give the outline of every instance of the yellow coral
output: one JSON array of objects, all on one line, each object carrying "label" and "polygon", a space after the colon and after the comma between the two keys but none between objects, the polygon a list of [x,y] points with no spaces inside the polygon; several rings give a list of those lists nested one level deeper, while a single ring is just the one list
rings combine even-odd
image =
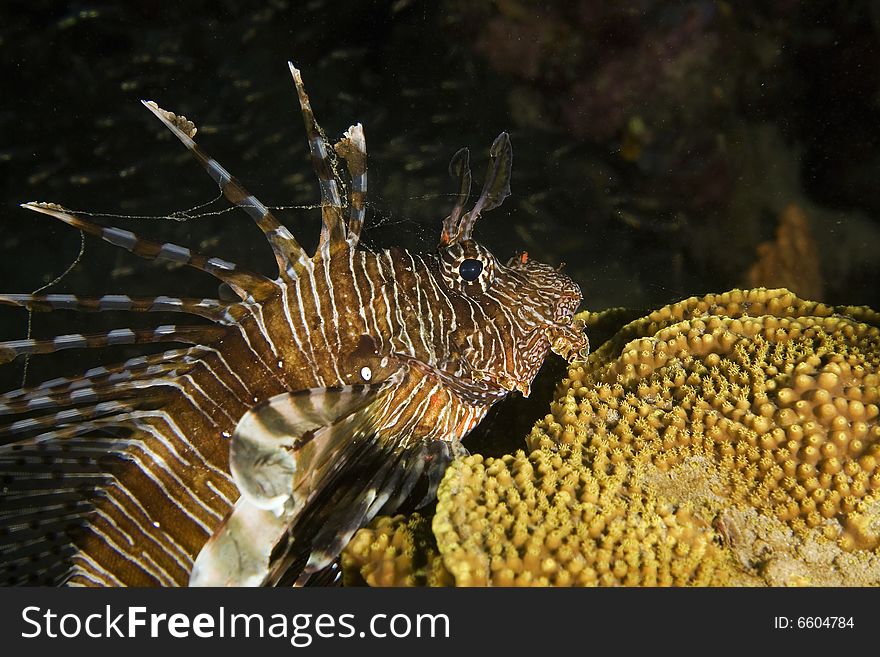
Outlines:
[{"label": "yellow coral", "polygon": [[540,449],[527,456],[522,451],[497,459],[471,456],[451,464],[441,486],[433,529],[445,562],[459,586],[544,586],[725,584],[729,581],[734,564],[714,540],[714,532],[704,520],[694,515],[691,504],[674,504],[632,487],[631,465],[608,453],[587,463],[588,450],[565,447],[557,453]]},{"label": "yellow coral", "polygon": [[[493,460],[474,455],[452,463],[440,487],[433,530],[443,561],[458,585],[721,584],[857,585],[880,584],[880,421],[878,415],[880,348],[880,314],[866,308],[836,308],[800,299],[786,290],[757,289],[686,299],[626,325],[583,362],[572,363],[547,416],[538,422],[526,440],[532,454],[518,453]],[[588,327],[607,319],[606,314],[581,314]]]},{"label": "yellow coral", "polygon": [[348,545],[342,556],[342,565],[345,585],[352,586],[367,584],[371,586],[443,586],[452,584],[451,577],[444,567],[430,533],[430,520],[416,513],[408,518],[402,515],[378,518],[370,526],[359,531]]},{"label": "yellow coral", "polygon": [[[788,291],[759,289],[688,299],[629,324],[585,362],[573,364],[560,387],[550,415],[538,423],[527,441],[531,448],[556,449],[563,443],[607,450],[630,463],[647,457],[656,471],[668,474],[665,488],[640,480],[656,493],[674,501],[688,495],[698,504],[701,516],[727,530],[721,534],[744,567],[743,572],[774,583],[880,583],[878,496],[880,492],[880,424],[878,420],[878,366],[880,362],[880,336],[877,313],[868,309],[831,307],[799,299]],[[710,495],[693,488],[693,483],[674,485],[683,464],[696,462],[714,485]],[[742,535],[774,534],[760,551]],[[783,571],[801,573],[787,580]],[[863,551],[849,559],[842,553]],[[845,562],[859,567],[839,568]],[[780,569],[780,560],[791,565]]]},{"label": "yellow coral", "polygon": [[788,292],[760,290],[689,300],[652,313],[649,324],[642,320],[629,325],[621,334],[640,327],[648,337],[633,338],[616,352],[604,347],[586,363],[572,365],[552,407],[552,415],[539,422],[528,441],[531,447],[600,440],[628,453],[648,444],[660,447],[653,463],[665,471],[691,455],[709,458],[726,476],[731,501],[748,503],[781,519],[799,532],[834,517],[842,521],[842,547],[877,547],[877,540],[849,527],[848,517],[880,489],[880,425],[877,420],[880,331],[850,315],[834,314],[833,309],[801,301]]}]

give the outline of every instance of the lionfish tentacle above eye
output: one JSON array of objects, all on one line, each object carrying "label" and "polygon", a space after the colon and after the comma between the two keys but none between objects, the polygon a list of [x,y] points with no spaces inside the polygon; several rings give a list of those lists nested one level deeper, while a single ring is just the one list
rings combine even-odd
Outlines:
[{"label": "lionfish tentacle above eye", "polygon": [[495,140],[490,149],[490,161],[487,174],[481,194],[473,209],[464,215],[458,227],[458,240],[470,240],[472,235],[473,227],[481,212],[488,211],[500,206],[504,199],[510,195],[510,180],[512,169],[512,149],[508,133],[502,132]]},{"label": "lionfish tentacle above eye", "polygon": [[307,256],[292,234],[274,215],[267,207],[252,194],[216,160],[206,153],[193,139],[197,130],[193,122],[159,107],[154,101],[140,101],[183,143],[216,183],[227,200],[245,211],[254,221],[267,239],[274,252],[280,275],[289,279],[296,278],[290,267],[293,262],[303,262]]},{"label": "lionfish tentacle above eye", "polygon": [[322,226],[319,242],[319,251],[329,248],[330,244],[345,240],[345,228],[342,215],[342,202],[336,177],[331,163],[329,147],[316,120],[303,84],[301,73],[292,63],[287,62],[294,81],[308,138],[312,165],[319,182],[321,192]]},{"label": "lionfish tentacle above eye", "polygon": [[472,181],[472,176],[469,163],[469,152],[468,148],[462,148],[453,155],[449,165],[449,176],[459,179],[459,191],[453,209],[443,222],[441,234],[441,245],[448,245],[454,241],[458,230],[458,223],[465,205],[469,198]]},{"label": "lionfish tentacle above eye", "polygon": [[206,272],[227,284],[243,299],[260,298],[274,289],[269,280],[262,275],[245,270],[230,262],[215,257],[211,257],[194,252],[186,247],[170,243],[161,243],[143,238],[130,231],[114,227],[104,227],[74,215],[61,206],[53,203],[30,202],[20,205],[26,209],[49,215],[114,245],[125,249],[145,259],[160,259],[181,263]]}]

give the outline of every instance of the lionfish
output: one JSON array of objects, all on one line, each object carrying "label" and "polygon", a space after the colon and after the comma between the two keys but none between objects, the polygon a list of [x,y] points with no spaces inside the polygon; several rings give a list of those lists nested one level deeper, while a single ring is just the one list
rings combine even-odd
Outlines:
[{"label": "lionfish", "polygon": [[[55,204],[31,202],[22,207],[53,217],[141,257],[181,263],[210,274],[236,293],[234,301],[166,296],[138,299],[121,293],[89,298],[67,294],[2,294],[1,303],[37,310],[177,312],[210,320],[206,325],[165,325],[149,330],[116,329],[104,333],[0,342],[0,361],[65,349],[168,342],[190,345],[0,394],[0,413],[13,420],[0,427],[2,489],[0,550],[6,582],[66,583],[72,585],[270,585],[308,583],[329,570],[353,533],[379,513],[431,502],[446,466],[457,455],[468,453],[461,442],[495,404],[513,390],[525,394],[549,350],[572,359],[589,348],[581,327],[571,319],[581,300],[580,287],[558,270],[519,254],[504,264],[471,237],[477,219],[508,197],[513,153],[508,135],[502,132],[491,145],[489,170],[478,201],[465,212],[471,184],[468,150],[458,150],[449,166],[460,187],[450,214],[443,220],[438,252],[421,256],[399,248],[372,252],[359,244],[367,193],[366,146],[362,125],[351,126],[331,149],[314,117],[299,70],[290,64],[320,189],[322,223],[317,251],[310,257],[275,214],[194,141],[195,124],[148,101],[142,103],[188,148],[231,203],[251,216],[274,252],[279,274],[275,280],[179,245],[148,240],[124,229],[100,226]],[[347,178],[333,155],[345,162]]]}]

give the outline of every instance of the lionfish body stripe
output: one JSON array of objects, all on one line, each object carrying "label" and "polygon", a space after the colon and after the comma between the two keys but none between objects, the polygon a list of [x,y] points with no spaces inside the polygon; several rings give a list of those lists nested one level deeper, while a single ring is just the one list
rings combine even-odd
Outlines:
[{"label": "lionfish body stripe", "polygon": [[467,451],[459,444],[494,404],[515,389],[525,394],[549,350],[570,358],[586,353],[587,339],[570,319],[582,299],[577,285],[557,270],[519,255],[504,264],[470,237],[477,217],[508,196],[512,152],[506,132],[495,139],[483,192],[471,211],[463,212],[471,182],[467,151],[458,151],[450,168],[462,188],[454,209],[444,222],[437,254],[413,254],[398,248],[372,252],[359,245],[367,189],[365,136],[360,125],[352,126],[332,149],[345,163],[350,183],[343,185],[315,119],[298,70],[291,66],[322,199],[322,230],[316,254],[308,256],[288,229],[229,172],[194,143],[195,124],[150,102],[144,103],[194,155],[231,203],[243,209],[267,238],[279,269],[274,280],[183,246],[149,241],[129,231],[97,225],[51,203],[24,204],[142,257],[171,260],[210,273],[236,293],[236,301],[160,296],[148,299],[115,294],[89,299],[67,294],[0,294],[0,303],[40,310],[175,312],[207,318],[210,324],[172,326],[0,343],[0,363],[23,355],[118,344],[173,342],[191,345],[0,395],[0,414],[10,420],[0,427],[0,472],[4,489],[0,514],[0,570],[8,583],[51,582],[78,585],[273,585],[304,582],[332,563],[353,533],[379,512],[392,512],[405,502],[429,503],[448,461]]}]

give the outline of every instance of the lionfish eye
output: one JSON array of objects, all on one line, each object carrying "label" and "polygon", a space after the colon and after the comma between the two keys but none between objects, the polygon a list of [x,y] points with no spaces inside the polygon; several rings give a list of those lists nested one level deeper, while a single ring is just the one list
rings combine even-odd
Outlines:
[{"label": "lionfish eye", "polygon": [[459,273],[462,279],[469,282],[475,281],[480,275],[483,269],[483,264],[480,260],[474,259],[466,259],[459,265]]}]

